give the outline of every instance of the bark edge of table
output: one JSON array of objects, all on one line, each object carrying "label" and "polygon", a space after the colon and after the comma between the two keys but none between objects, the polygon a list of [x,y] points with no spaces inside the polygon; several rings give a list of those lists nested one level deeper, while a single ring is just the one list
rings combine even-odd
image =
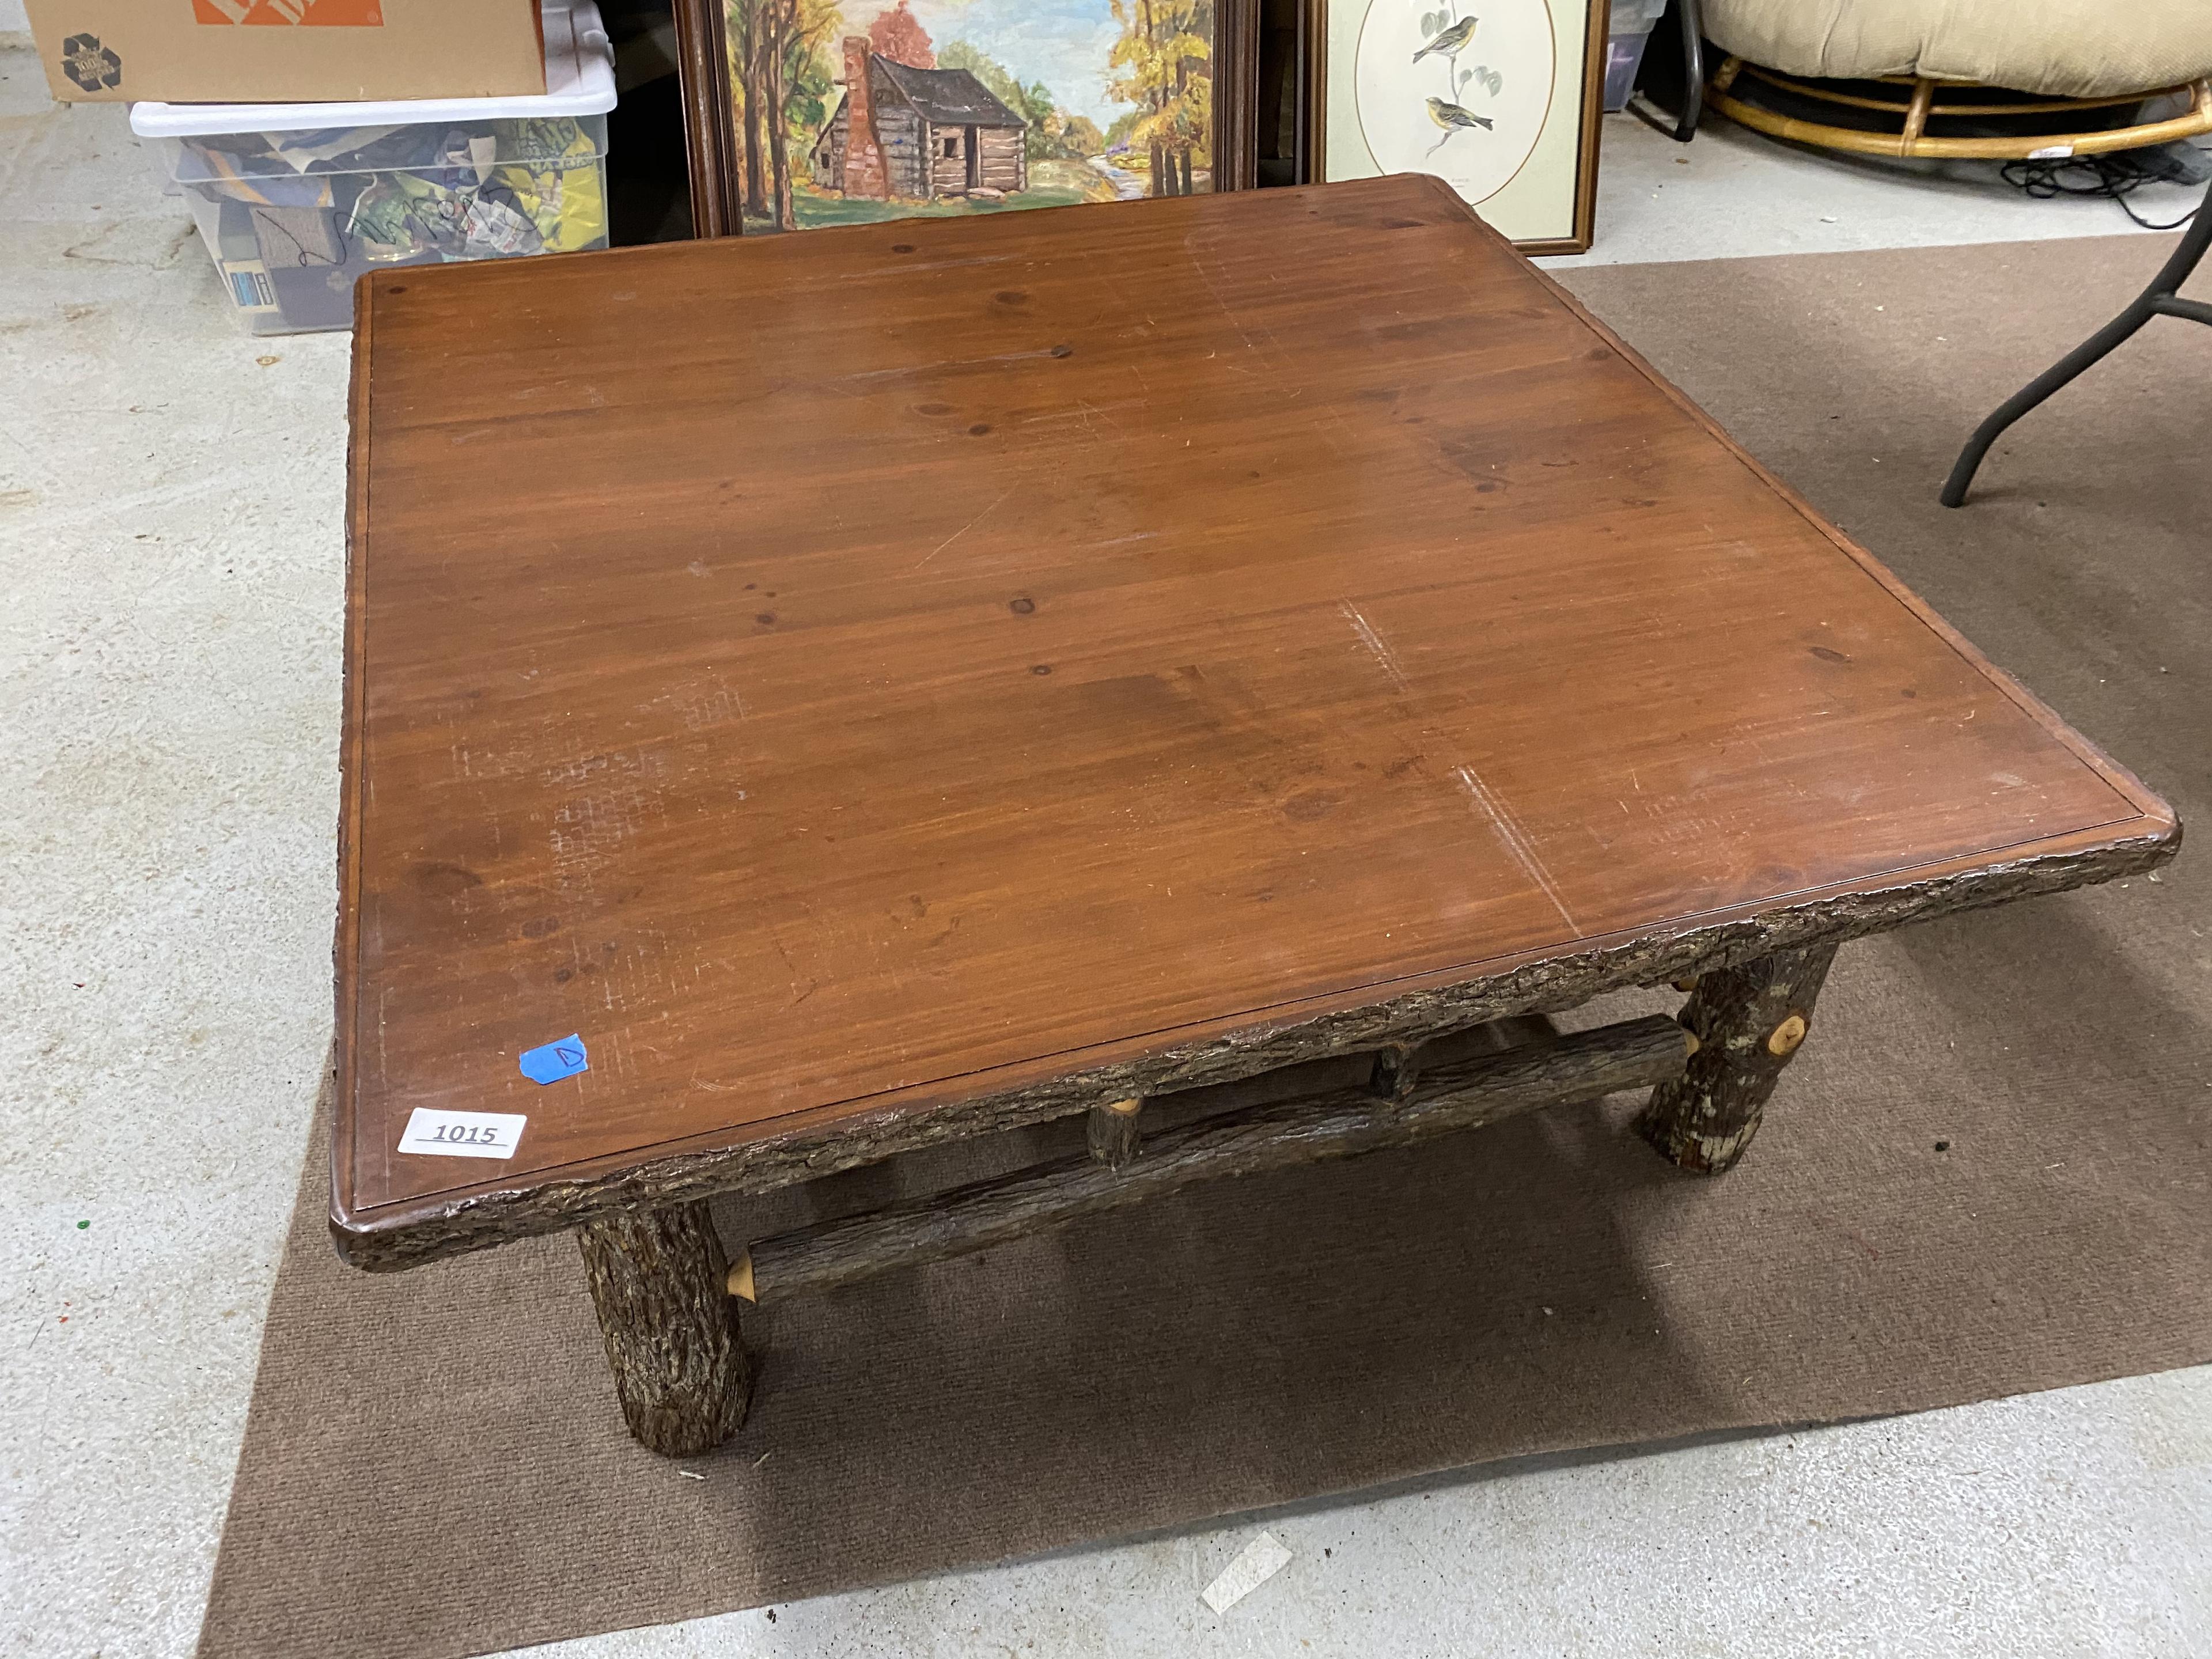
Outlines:
[{"label": "bark edge of table", "polygon": [[[1712,924],[1663,932],[1301,1018],[1255,1019],[1247,1026],[1054,1079],[921,1106],[900,1107],[649,1158],[610,1175],[521,1182],[386,1206],[389,1218],[346,1213],[336,1183],[340,1146],[334,1145],[331,1236],[340,1259],[366,1271],[395,1271],[531,1237],[568,1230],[609,1213],[696,1201],[726,1193],[762,1193],[935,1145],[1073,1115],[1104,1103],[1225,1082],[1310,1060],[1390,1045],[1520,1013],[1564,1012],[1610,991],[1666,983],[1784,950],[1836,943],[1978,908],[2101,883],[2156,868],[2179,853],[2183,829],[2170,811],[2116,824],[2109,839],[1923,879],[1855,888]],[[353,1132],[347,1067],[340,1056],[336,1133]]]}]

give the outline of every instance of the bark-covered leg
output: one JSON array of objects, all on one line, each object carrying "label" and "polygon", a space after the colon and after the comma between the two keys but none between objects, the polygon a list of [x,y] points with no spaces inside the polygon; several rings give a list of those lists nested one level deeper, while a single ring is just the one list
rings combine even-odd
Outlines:
[{"label": "bark-covered leg", "polygon": [[617,1389],[631,1433],[641,1444],[666,1455],[692,1455],[718,1446],[742,1425],[752,1382],[726,1280],[726,1256],[706,1204],[696,1203],[601,1219],[582,1226],[579,1237]]},{"label": "bark-covered leg", "polygon": [[1127,1098],[1092,1108],[1088,1114],[1086,1133],[1090,1158],[1117,1170],[1136,1157],[1140,1140],[1139,1117],[1142,1104],[1140,1098]]},{"label": "bark-covered leg", "polygon": [[1836,947],[1828,945],[1773,954],[1698,978],[1680,1019],[1699,1041],[1682,1079],[1658,1086],[1635,1124],[1639,1133],[1664,1156],[1686,1170],[1717,1175],[1734,1166],[1759,1129],[1765,1103],[1804,1037]]}]

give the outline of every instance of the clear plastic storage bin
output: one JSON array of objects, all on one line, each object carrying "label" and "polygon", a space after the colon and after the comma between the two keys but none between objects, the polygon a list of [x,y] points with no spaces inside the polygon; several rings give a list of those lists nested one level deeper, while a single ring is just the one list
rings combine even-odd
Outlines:
[{"label": "clear plastic storage bin", "polygon": [[131,126],[155,151],[165,175],[185,198],[232,301],[256,335],[349,328],[352,319],[351,286],[361,274],[392,266],[572,251],[607,246],[606,113],[617,101],[610,52],[596,8],[581,0],[544,9],[548,91],[542,96],[368,103],[239,106],[137,103]]},{"label": "clear plastic storage bin", "polygon": [[1631,96],[1645,47],[1665,8],[1665,0],[1614,0],[1610,14],[1607,60],[1603,107],[1609,113],[1625,108]]}]

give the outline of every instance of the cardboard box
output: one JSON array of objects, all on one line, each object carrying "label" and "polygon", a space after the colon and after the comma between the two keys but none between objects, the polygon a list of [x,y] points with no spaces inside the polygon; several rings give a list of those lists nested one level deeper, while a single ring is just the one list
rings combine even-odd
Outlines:
[{"label": "cardboard box", "polygon": [[27,0],[29,19],[53,97],[58,101],[281,102],[538,95],[546,90],[538,0]]}]

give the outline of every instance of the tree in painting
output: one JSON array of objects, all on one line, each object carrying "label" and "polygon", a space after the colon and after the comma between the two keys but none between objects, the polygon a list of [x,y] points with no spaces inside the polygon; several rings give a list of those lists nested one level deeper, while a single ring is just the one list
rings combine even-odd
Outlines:
[{"label": "tree in painting", "polygon": [[908,9],[908,0],[900,0],[893,9],[881,13],[868,27],[868,36],[872,50],[878,55],[914,68],[927,70],[939,66],[930,38]]},{"label": "tree in painting", "polygon": [[792,133],[819,123],[833,84],[821,50],[841,21],[836,0],[725,0],[733,93],[738,107],[744,170],[744,210],[748,218],[770,219],[781,229],[796,228],[792,161]]},{"label": "tree in painting", "polygon": [[1113,96],[1136,107],[1109,131],[1133,149],[1143,146],[1149,159],[1151,195],[1189,195],[1194,190],[1194,156],[1209,149],[1212,118],[1210,61],[1213,18],[1211,0],[1111,0],[1113,15],[1124,29],[1109,60],[1120,76],[1109,85]]}]

